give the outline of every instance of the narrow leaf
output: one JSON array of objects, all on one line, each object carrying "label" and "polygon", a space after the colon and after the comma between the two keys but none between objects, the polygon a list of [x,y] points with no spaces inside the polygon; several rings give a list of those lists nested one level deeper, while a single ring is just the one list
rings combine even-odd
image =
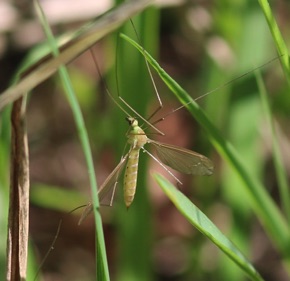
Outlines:
[{"label": "narrow leaf", "polygon": [[184,195],[174,186],[168,181],[160,175],[156,174],[154,176],[160,186],[169,198],[184,217],[196,228],[203,234],[206,236],[216,245],[227,255],[246,273],[254,280],[260,281],[264,279],[260,275],[252,265],[245,257],[235,245],[227,238],[207,216],[199,209]]}]

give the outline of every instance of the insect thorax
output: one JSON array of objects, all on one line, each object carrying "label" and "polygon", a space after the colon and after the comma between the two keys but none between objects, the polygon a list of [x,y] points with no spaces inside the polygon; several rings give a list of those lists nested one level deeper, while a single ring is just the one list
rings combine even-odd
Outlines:
[{"label": "insect thorax", "polygon": [[129,132],[128,137],[128,143],[133,146],[134,149],[139,149],[144,146],[147,142],[147,137],[143,129],[138,126],[133,126],[131,131]]}]

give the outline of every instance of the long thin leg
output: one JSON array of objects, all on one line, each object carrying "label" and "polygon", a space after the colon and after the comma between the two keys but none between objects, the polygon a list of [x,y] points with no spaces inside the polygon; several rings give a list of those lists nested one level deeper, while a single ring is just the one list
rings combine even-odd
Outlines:
[{"label": "long thin leg", "polygon": [[[159,104],[159,105],[147,119],[148,121],[152,119],[157,113],[158,112],[163,108],[163,104],[158,91],[155,81],[153,77],[152,73],[145,55],[144,56],[145,51],[142,44],[139,36],[133,22],[131,18],[130,21],[134,30],[135,33],[140,45],[142,46],[142,50],[144,59],[146,64],[146,67],[148,71],[153,87],[156,94],[157,100]],[[150,124],[154,124],[154,121],[153,123]]]},{"label": "long thin leg", "polygon": [[[194,99],[195,102],[211,94],[224,88],[230,84],[241,78],[242,78],[255,71],[271,63],[281,57],[282,56],[279,56],[272,59],[261,65],[250,70],[243,74],[236,77],[227,82],[222,84],[214,89]],[[158,119],[153,122],[150,123],[153,125],[154,125],[162,121],[168,116],[184,108],[192,102],[189,102],[176,108],[167,113],[161,118]]]},{"label": "long thin leg", "polygon": [[178,183],[182,185],[182,183],[168,168],[160,161],[152,154],[147,150],[143,147],[144,148],[140,148],[145,152],[154,160],[166,170],[166,172],[170,174]]},{"label": "long thin leg", "polygon": [[[122,102],[124,104],[137,116],[144,121],[147,125],[153,129],[161,135],[165,135],[165,134],[153,125],[145,118],[139,114],[136,110],[129,105],[127,101],[126,101],[121,97],[120,92],[118,78],[118,56],[116,55],[115,71],[116,83],[118,97]],[[117,37],[117,50],[118,48],[118,44],[119,40]],[[162,105],[161,99],[160,98],[158,93],[158,97]],[[148,73],[150,73],[150,77],[153,79],[151,72]],[[131,115],[129,114],[124,110],[125,113],[129,116]],[[145,59],[146,63],[147,66],[148,64],[148,63]],[[110,97],[113,98],[111,94],[110,93]],[[152,80],[154,84],[155,86],[154,80]],[[113,101],[116,103],[117,103],[115,100]],[[156,86],[153,87],[156,88]],[[120,106],[119,106],[120,108],[122,107]]]}]

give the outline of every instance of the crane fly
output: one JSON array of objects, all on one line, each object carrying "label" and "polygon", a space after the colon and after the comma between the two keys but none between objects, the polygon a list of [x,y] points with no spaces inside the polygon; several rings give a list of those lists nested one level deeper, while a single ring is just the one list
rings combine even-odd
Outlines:
[{"label": "crane fly", "polygon": [[[107,93],[114,103],[127,115],[126,119],[130,126],[127,135],[127,142],[130,146],[129,151],[122,157],[120,162],[110,174],[101,186],[98,192],[99,200],[102,205],[108,205],[112,206],[112,202],[114,197],[116,187],[123,170],[125,168],[123,185],[124,201],[127,208],[129,208],[134,199],[137,183],[138,167],[140,150],[146,153],[156,161],[178,182],[181,184],[180,180],[165,166],[168,166],[182,173],[194,175],[211,175],[213,172],[214,166],[211,160],[204,156],[191,150],[176,146],[159,142],[148,138],[145,132],[138,124],[137,118],[131,116],[115,99],[111,94],[107,87],[105,87]],[[154,124],[164,119],[163,118],[152,124],[137,112],[119,95],[119,98],[123,103],[127,107],[146,123],[147,125],[155,130],[160,134],[165,135],[153,125]],[[152,113],[149,119],[153,117],[163,106],[147,61],[145,58],[145,62],[151,78],[159,104],[159,108]],[[89,202],[81,217],[79,223],[80,224],[93,209],[93,205]],[[155,149],[158,159],[153,155],[144,147],[147,144],[151,144]],[[102,77],[96,60],[93,54],[93,58],[97,67],[100,77]],[[172,111],[172,113],[182,108],[180,107]],[[108,194],[110,198],[109,202],[106,202]]]},{"label": "crane fly", "polygon": [[[213,173],[214,166],[211,160],[204,156],[191,150],[176,146],[159,142],[151,139],[147,137],[144,131],[138,124],[138,119],[131,117],[126,117],[130,127],[130,130],[127,134],[127,141],[130,146],[129,150],[116,167],[107,178],[101,186],[98,193],[100,203],[103,204],[108,194],[110,195],[110,200],[109,205],[111,206],[118,180],[125,166],[126,166],[123,185],[125,206],[129,208],[134,199],[137,183],[138,167],[140,150],[144,151],[152,157],[156,161],[172,176],[180,183],[182,183],[162,164],[164,164],[182,173],[202,176],[209,175]],[[79,222],[80,224],[93,209],[93,205],[90,203],[83,213]],[[155,149],[157,155],[160,161],[147,150],[143,147],[147,144],[151,144]]]},{"label": "crane fly", "polygon": [[[110,183],[110,178],[115,178],[115,174],[119,175],[126,163],[126,167],[124,177],[124,199],[126,207],[129,208],[133,201],[136,190],[138,169],[139,156],[140,150],[142,150],[152,156],[154,160],[158,160],[150,153],[143,146],[148,143],[153,145],[161,162],[170,167],[182,173],[196,175],[211,175],[213,172],[213,163],[209,159],[202,155],[184,148],[155,141],[148,138],[143,130],[138,124],[137,119],[132,117],[125,118],[128,122],[131,129],[127,135],[130,146],[129,152],[121,159],[121,161],[115,170],[109,175],[108,179],[100,189],[100,196],[107,191],[111,187],[106,183]],[[116,177],[115,182],[119,182]],[[166,169],[172,175],[170,171]]]}]

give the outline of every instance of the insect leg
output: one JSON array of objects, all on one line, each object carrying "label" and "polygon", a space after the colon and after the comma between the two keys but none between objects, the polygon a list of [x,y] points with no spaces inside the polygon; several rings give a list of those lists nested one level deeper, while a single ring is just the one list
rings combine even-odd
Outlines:
[{"label": "insect leg", "polygon": [[180,184],[182,185],[182,183],[168,168],[160,161],[152,154],[147,150],[143,147],[144,148],[140,148],[145,152],[154,160],[166,170],[167,172],[168,173]]}]

